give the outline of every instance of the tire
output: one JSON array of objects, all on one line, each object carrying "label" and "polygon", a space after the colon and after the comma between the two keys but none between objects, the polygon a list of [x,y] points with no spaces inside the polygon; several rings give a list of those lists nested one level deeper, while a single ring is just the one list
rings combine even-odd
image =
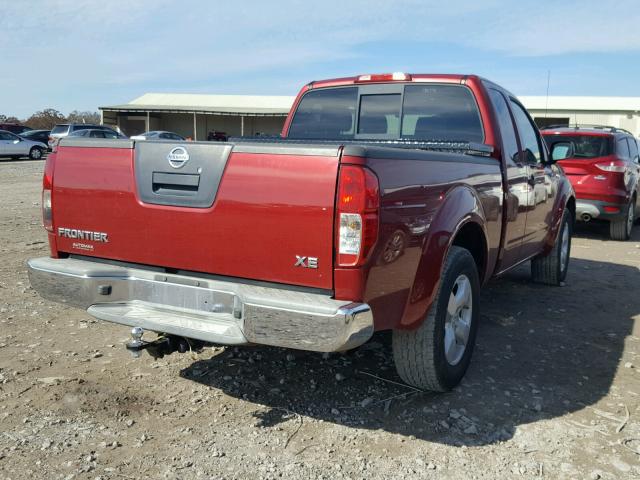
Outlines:
[{"label": "tire", "polygon": [[33,160],[38,160],[42,159],[43,155],[43,149],[39,147],[32,147],[29,152],[29,158]]},{"label": "tire", "polygon": [[[439,392],[449,391],[460,383],[468,368],[474,347],[479,316],[479,298],[480,284],[476,264],[470,252],[464,248],[453,246],[449,250],[444,266],[438,291],[430,310],[420,326],[413,330],[394,330],[392,344],[395,366],[400,377],[408,384],[421,389]],[[449,314],[449,304],[453,301],[454,316]],[[449,348],[445,348],[445,336],[451,340]],[[455,339],[455,334],[461,335],[459,339]],[[455,299],[460,295],[457,305]],[[463,340],[466,330],[466,341]]]},{"label": "tire", "polygon": [[633,226],[635,222],[635,199],[632,200],[625,210],[625,214],[623,218],[616,220],[610,222],[610,238],[613,240],[622,241],[626,241],[630,239]]},{"label": "tire", "polygon": [[559,286],[565,280],[569,265],[573,224],[573,217],[570,211],[565,209],[562,220],[561,226],[552,249],[547,255],[541,255],[532,259],[531,264],[531,274],[534,282],[550,285]]}]

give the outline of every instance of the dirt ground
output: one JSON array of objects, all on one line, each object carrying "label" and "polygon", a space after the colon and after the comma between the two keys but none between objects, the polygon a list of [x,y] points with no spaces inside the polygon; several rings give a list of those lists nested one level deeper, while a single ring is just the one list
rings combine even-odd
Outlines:
[{"label": "dirt ground", "polygon": [[593,479],[640,478],[640,226],[629,243],[608,241],[602,228],[579,228],[574,238],[569,276],[565,287],[553,288],[531,284],[526,266],[487,286],[482,295],[482,321],[472,365],[461,386],[449,394],[435,395],[402,386],[393,366],[388,335],[376,335],[372,341],[351,353],[325,355],[264,347],[208,349],[199,354],[175,354],[155,362],[148,354],[133,360],[123,347],[129,329],[97,321],[84,312],[42,300],[29,286],[25,265],[27,258],[47,255],[48,249],[40,222],[40,181],[44,162],[0,161],[0,479],[124,479],[141,478],[284,479],[506,478]]}]

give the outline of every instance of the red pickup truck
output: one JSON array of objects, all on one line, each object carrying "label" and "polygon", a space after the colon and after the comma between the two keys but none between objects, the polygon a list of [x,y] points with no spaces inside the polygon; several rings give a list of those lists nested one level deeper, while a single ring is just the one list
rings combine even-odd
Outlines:
[{"label": "red pickup truck", "polygon": [[[534,123],[516,97],[495,84],[478,76],[385,74],[312,82],[301,89],[279,138],[232,139],[227,143],[64,139],[47,161],[44,174],[43,217],[50,244],[50,257],[31,259],[27,264],[32,285],[43,297],[85,309],[96,318],[134,327],[129,349],[154,349],[161,354],[209,343],[227,345],[260,344],[323,352],[348,350],[366,342],[376,330],[393,330],[393,350],[399,376],[411,385],[437,391],[449,390],[461,380],[470,362],[479,320],[479,288],[490,279],[530,259],[533,280],[557,286],[566,278],[576,201],[570,184],[553,161]],[[162,334],[153,342],[141,340],[143,329]]]}]

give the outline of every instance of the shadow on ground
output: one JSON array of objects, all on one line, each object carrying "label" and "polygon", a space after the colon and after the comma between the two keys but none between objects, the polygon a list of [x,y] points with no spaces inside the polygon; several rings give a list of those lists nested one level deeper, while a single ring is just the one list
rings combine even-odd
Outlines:
[{"label": "shadow on ground", "polygon": [[[291,418],[289,412],[348,426],[386,431],[452,445],[485,445],[512,438],[516,426],[564,415],[594,404],[608,394],[623,352],[625,338],[633,328],[633,316],[640,313],[640,296],[627,294],[638,290],[640,271],[635,267],[573,258],[566,287],[553,288],[530,283],[528,264],[489,284],[482,293],[482,319],[472,365],[462,385],[451,393],[439,395],[419,392],[392,382],[401,382],[394,369],[388,332],[379,334],[361,348],[347,353],[324,356],[320,354],[265,347],[226,348],[209,360],[198,361],[180,372],[184,378],[220,389],[230,396],[241,398],[260,406],[254,415],[262,426],[273,426]],[[373,378],[368,372],[386,380]]]},{"label": "shadow on ground", "polygon": [[[614,240],[611,240],[609,231],[610,225],[608,221],[603,221],[595,220],[587,223],[583,222],[576,222],[574,225],[573,236],[579,238],[591,239],[605,241],[618,242]],[[631,241],[640,241],[640,219],[638,219],[633,228]]]}]

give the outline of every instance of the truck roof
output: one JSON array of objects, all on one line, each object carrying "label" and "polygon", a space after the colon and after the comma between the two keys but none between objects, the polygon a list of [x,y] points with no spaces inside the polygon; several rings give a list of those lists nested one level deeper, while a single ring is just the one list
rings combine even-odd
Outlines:
[{"label": "truck roof", "polygon": [[455,74],[416,74],[395,72],[397,73],[375,74],[370,74],[313,81],[308,84],[308,88],[314,88],[331,87],[352,85],[362,83],[368,83],[413,82],[417,83],[424,82],[453,83],[462,83],[467,79],[472,77],[477,79],[481,78],[475,75]]}]

